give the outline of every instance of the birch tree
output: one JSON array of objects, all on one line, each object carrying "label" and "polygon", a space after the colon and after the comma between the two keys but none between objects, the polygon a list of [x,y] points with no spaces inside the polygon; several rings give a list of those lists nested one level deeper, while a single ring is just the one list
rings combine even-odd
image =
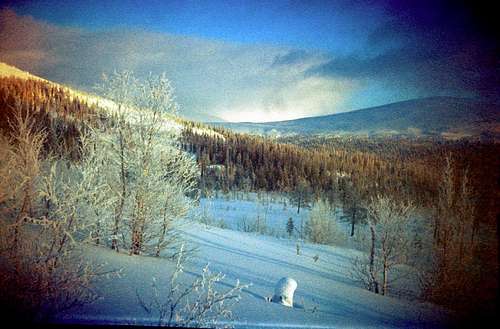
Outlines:
[{"label": "birch tree", "polygon": [[131,72],[117,73],[106,79],[101,87],[105,94],[118,103],[114,120],[110,128],[103,131],[93,131],[91,143],[99,144],[108,151],[101,164],[103,172],[110,173],[106,183],[116,201],[112,204],[113,212],[111,238],[111,248],[118,250],[120,246],[128,249],[131,254],[139,254],[145,251],[157,255],[174,240],[172,222],[186,214],[192,201],[188,196],[194,194],[199,173],[195,160],[192,156],[181,150],[177,140],[179,135],[174,117],[177,111],[177,105],[174,100],[173,89],[168,79],[163,75],[155,76],[151,75],[143,81],[138,81]]},{"label": "birch tree", "polygon": [[368,289],[376,293],[387,294],[390,287],[390,279],[391,269],[395,266],[406,262],[411,240],[409,236],[408,225],[410,217],[414,209],[413,205],[409,202],[399,202],[385,196],[378,196],[373,198],[367,208],[368,213],[367,220],[369,232],[369,244],[368,257],[358,258],[354,259],[353,264],[353,271],[352,275],[357,279],[365,284]]},{"label": "birch tree", "polygon": [[[408,223],[412,212],[414,208],[411,203],[404,203],[395,201],[387,197],[378,196],[372,200],[368,208],[368,224],[370,228],[371,239],[370,258],[370,274],[375,283],[377,282],[373,267],[375,261],[375,257],[379,258],[382,266],[382,283],[381,292],[383,295],[387,294],[389,286],[389,271],[394,266],[403,263],[406,259],[410,240],[408,236]],[[376,249],[377,242],[379,244],[378,253]]]}]

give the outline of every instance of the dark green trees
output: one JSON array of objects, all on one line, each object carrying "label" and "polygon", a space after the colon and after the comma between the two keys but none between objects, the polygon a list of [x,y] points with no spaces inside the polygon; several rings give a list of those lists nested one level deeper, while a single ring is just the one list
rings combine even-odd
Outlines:
[{"label": "dark green trees", "polygon": [[288,220],[286,227],[287,232],[289,235],[289,237],[291,237],[294,229],[295,228],[294,223],[292,218],[291,216]]}]

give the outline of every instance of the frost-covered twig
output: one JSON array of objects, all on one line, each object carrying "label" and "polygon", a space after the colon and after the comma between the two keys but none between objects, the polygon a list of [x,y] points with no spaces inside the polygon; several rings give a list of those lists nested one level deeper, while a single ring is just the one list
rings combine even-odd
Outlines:
[{"label": "frost-covered twig", "polygon": [[[157,284],[157,280],[154,277],[152,285],[153,291],[152,301],[146,304],[144,300],[137,292],[137,296],[140,304],[148,313],[158,312],[158,325],[197,327],[220,327],[220,320],[232,320],[232,308],[241,298],[241,291],[249,286],[243,285],[237,280],[236,285],[227,291],[221,292],[215,289],[216,284],[222,281],[225,276],[221,273],[210,273],[208,264],[203,268],[201,276],[188,285],[184,287],[178,282],[179,277],[183,270],[183,265],[185,258],[184,245],[182,245],[178,254],[175,269],[169,279],[169,288],[168,292],[164,298],[161,297],[160,288]],[[226,323],[224,327],[229,327]]]}]

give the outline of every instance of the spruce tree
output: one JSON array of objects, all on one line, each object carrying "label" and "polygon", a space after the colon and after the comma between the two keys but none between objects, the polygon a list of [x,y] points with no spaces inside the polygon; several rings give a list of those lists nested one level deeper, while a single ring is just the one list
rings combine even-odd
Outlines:
[{"label": "spruce tree", "polygon": [[290,238],[292,234],[294,229],[294,223],[292,218],[291,216],[288,220],[287,224],[287,228],[286,228],[289,235]]}]

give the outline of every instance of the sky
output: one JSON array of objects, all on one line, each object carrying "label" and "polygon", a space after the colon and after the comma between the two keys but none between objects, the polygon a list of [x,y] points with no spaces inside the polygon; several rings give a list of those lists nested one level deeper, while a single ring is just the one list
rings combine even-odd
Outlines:
[{"label": "sky", "polygon": [[415,98],[437,96],[473,97],[498,102],[498,42],[493,19],[483,15],[489,8],[473,7],[463,2],[355,0],[323,1],[117,1],[46,1],[3,1],[0,13],[0,60],[52,80],[91,91],[102,75],[116,70],[131,69],[140,75],[165,72],[175,86],[177,99],[185,116],[201,120],[251,121],[258,122],[283,120],[342,112]]}]

